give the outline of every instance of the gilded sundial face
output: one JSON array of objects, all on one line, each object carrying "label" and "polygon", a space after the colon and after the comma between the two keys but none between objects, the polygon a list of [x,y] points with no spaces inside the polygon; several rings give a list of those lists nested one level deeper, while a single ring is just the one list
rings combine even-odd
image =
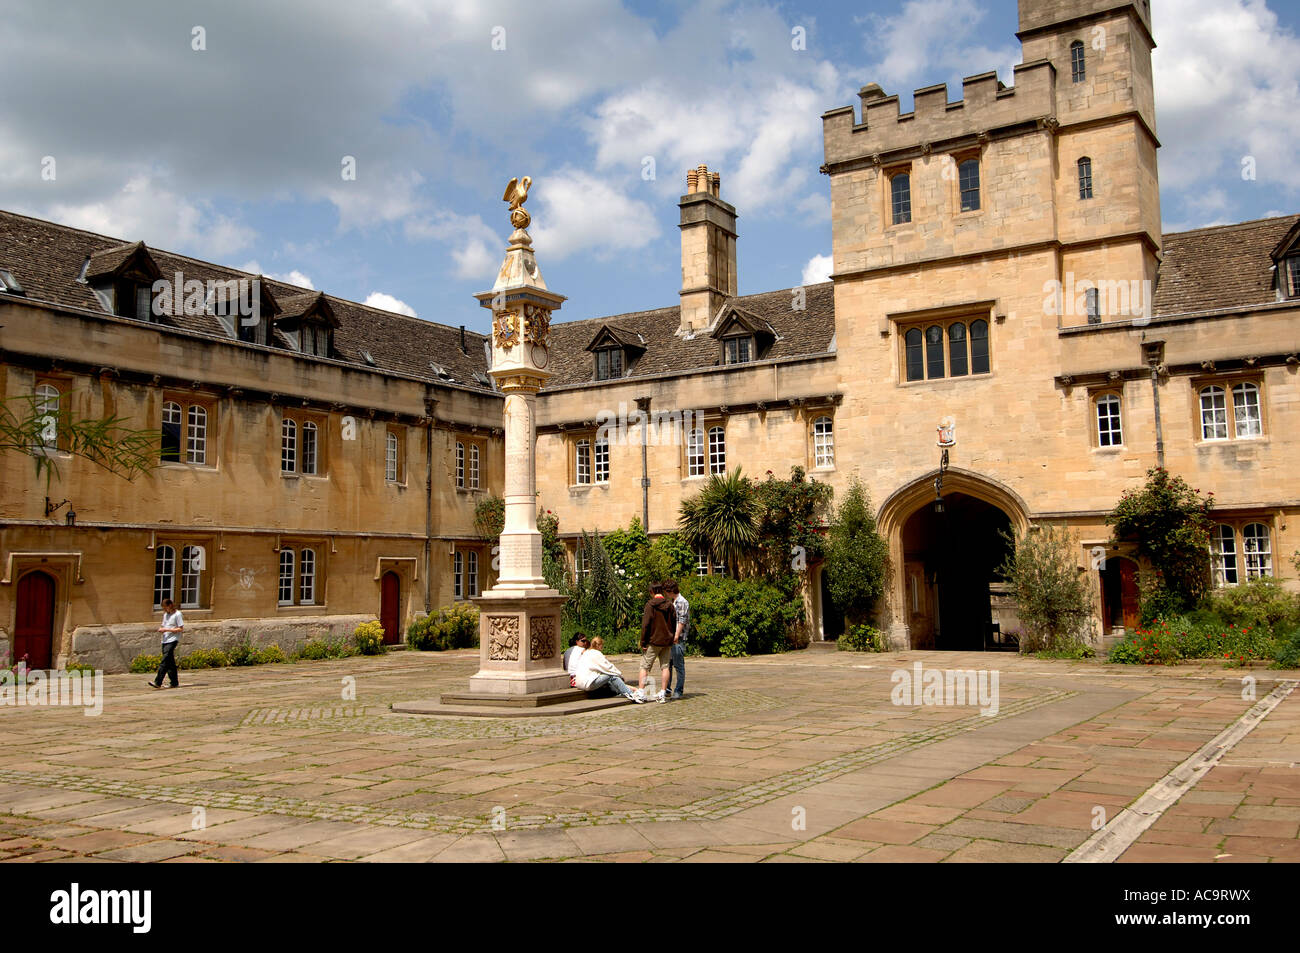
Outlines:
[{"label": "gilded sundial face", "polygon": [[532,348],[531,353],[532,362],[535,367],[541,369],[546,367],[549,359],[548,349],[543,345],[539,344],[535,344]]}]

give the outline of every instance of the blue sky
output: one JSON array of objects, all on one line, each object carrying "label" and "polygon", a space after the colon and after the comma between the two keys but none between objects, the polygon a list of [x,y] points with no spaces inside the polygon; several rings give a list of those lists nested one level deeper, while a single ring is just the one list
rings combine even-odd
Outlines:
[{"label": "blue sky", "polygon": [[[909,106],[911,89],[945,81],[956,96],[961,77],[995,68],[1008,84],[1019,53],[1015,0],[892,0],[870,3],[667,2],[455,3],[440,0],[120,2],[10,0],[0,41],[0,83],[8,92],[0,120],[0,207],[303,283],[339,296],[486,331],[488,320],[471,295],[491,286],[509,228],[500,194],[512,175],[532,175],[533,238],[549,287],[569,298],[558,318],[572,320],[675,303],[680,277],[676,203],[688,168],[703,162],[722,173],[722,196],[739,208],[739,290],[750,294],[824,276],[830,247],[828,179],[821,175],[821,112],[856,101],[857,88],[874,80]],[[1300,110],[1300,7],[1281,0],[1152,0],[1163,216],[1167,231],[1300,211]],[[356,158],[356,180],[341,176],[345,156]],[[53,181],[40,175],[46,156],[56,160]],[[1256,176],[1240,174],[1247,156]]]}]

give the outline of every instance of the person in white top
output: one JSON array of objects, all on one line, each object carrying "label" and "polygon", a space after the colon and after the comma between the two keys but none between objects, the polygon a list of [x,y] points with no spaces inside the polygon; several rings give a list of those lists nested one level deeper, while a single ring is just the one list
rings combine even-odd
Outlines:
[{"label": "person in white top", "polygon": [[603,653],[603,637],[597,636],[591,640],[590,648],[581,653],[574,678],[576,687],[589,692],[607,688],[614,693],[640,704],[643,700],[634,693],[624,681],[620,670],[609,661]]},{"label": "person in white top", "polygon": [[175,654],[184,625],[183,616],[172,599],[163,599],[163,621],[158,630],[162,635],[162,658],[155,679],[147,684],[156,689],[162,688],[164,675],[168,676],[170,689],[179,687],[178,676]]},{"label": "person in white top", "polygon": [[564,667],[570,678],[570,686],[576,687],[576,675],[580,658],[589,648],[589,641],[585,633],[577,633],[573,638],[572,646],[564,654]]}]

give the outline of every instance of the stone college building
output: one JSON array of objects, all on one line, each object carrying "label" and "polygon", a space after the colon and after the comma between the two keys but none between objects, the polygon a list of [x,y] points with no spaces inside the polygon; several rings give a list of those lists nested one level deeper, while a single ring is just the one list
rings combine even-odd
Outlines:
[{"label": "stone college building", "polygon": [[[641,516],[652,535],[674,530],[680,504],[716,472],[787,475],[796,464],[842,493],[855,475],[867,486],[890,548],[891,574],[879,621],[897,648],[982,648],[1013,615],[996,578],[1002,531],[1051,522],[1071,528],[1098,597],[1097,635],[1136,621],[1136,559],[1110,544],[1105,514],[1158,463],[1216,495],[1213,565],[1218,586],[1282,572],[1300,542],[1296,465],[1300,445],[1300,215],[1162,235],[1151,58],[1154,43],[1148,0],[1020,0],[1022,60],[1009,87],[992,72],[964,79],[958,99],[943,84],[916,91],[911,113],[876,84],[822,117],[832,213],[833,278],[824,284],[738,296],[737,210],[725,201],[718,171],[691,169],[680,204],[682,283],[679,300],[660,309],[552,324],[546,357],[554,374],[538,398],[538,504],[558,514],[564,532],[615,528]],[[41,668],[77,660],[114,672],[156,645],[160,600],[173,597],[185,610],[188,646],[228,644],[242,635],[286,646],[378,617],[395,643],[416,615],[477,594],[492,583],[491,547],[474,527],[475,504],[502,491],[502,397],[487,374],[491,342],[482,335],[390,313],[132,242],[0,212],[0,393],[56,417],[117,417],[162,434],[156,468],[129,482],[71,454],[53,431],[38,449],[0,454],[0,654]],[[837,634],[816,563],[806,587],[812,638]],[[57,464],[49,480],[35,473],[31,451]],[[942,473],[936,429],[953,443]],[[699,573],[720,571],[710,553],[699,553]]]}]

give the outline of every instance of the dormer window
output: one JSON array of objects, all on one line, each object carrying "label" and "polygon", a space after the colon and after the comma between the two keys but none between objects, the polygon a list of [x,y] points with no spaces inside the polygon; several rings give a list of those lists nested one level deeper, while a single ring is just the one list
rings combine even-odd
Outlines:
[{"label": "dormer window", "polygon": [[585,349],[593,355],[595,381],[600,381],[621,379],[629,372],[646,348],[645,339],[640,333],[627,327],[613,324],[602,324]]},{"label": "dormer window", "polygon": [[153,318],[153,282],[162,275],[142,241],[103,250],[92,254],[84,267],[86,281],[104,309],[118,316],[147,321]]},{"label": "dormer window", "polygon": [[289,344],[304,355],[327,358],[332,356],[332,331],[340,325],[330,305],[321,292],[293,296],[280,302],[281,311],[275,320],[277,329]]},{"label": "dormer window", "polygon": [[1289,256],[1284,260],[1286,295],[1290,297],[1300,297],[1300,254]]},{"label": "dormer window", "polygon": [[595,352],[596,368],[596,381],[622,378],[624,370],[624,353],[622,348],[618,347],[601,348]]},{"label": "dormer window", "polygon": [[305,354],[322,357],[329,357],[331,352],[331,334],[329,328],[315,324],[305,324],[301,330],[300,351]]},{"label": "dormer window", "polygon": [[753,358],[753,345],[752,338],[748,336],[732,337],[724,340],[724,364],[736,364],[750,362]]},{"label": "dormer window", "polygon": [[757,316],[737,307],[732,307],[726,311],[711,334],[720,344],[720,362],[725,365],[745,364],[764,358],[778,338],[771,325]]}]

